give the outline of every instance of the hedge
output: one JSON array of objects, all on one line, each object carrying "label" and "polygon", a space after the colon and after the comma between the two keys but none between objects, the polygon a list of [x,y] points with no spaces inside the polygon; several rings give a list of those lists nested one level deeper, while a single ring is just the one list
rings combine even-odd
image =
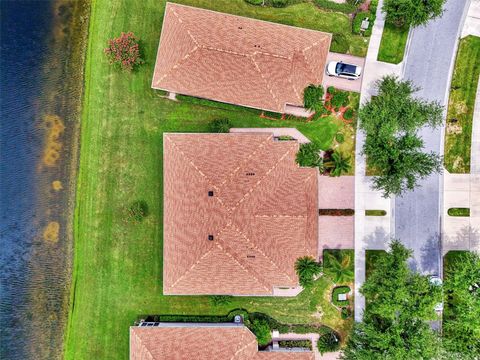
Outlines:
[{"label": "hedge", "polygon": [[282,340],[278,342],[278,343],[281,348],[289,348],[287,349],[296,348],[303,348],[307,349],[312,350],[312,342],[309,340]]},{"label": "hedge", "polygon": [[338,300],[338,295],[343,294],[347,294],[351,291],[350,287],[346,286],[337,286],[339,287],[335,287],[332,292],[332,303],[337,306],[345,306],[349,304],[349,300],[341,300],[343,301]]},{"label": "hedge", "polygon": [[353,216],[355,212],[354,213],[354,209],[319,209],[319,215],[322,216]]}]

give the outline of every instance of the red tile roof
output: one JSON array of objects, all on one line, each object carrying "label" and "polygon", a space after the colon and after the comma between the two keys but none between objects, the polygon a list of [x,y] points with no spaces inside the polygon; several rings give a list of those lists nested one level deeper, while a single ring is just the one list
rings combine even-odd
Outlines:
[{"label": "red tile roof", "polygon": [[303,106],[303,89],[311,83],[318,84],[322,82],[326,60],[331,40],[331,34],[221,13],[177,4],[167,3],[152,84],[153,88],[271,111],[283,112],[286,104]]},{"label": "red tile roof", "polygon": [[272,134],[169,134],[164,134],[164,255],[163,289],[165,294],[185,294],[273,295],[273,287],[294,287],[299,284],[294,269],[296,258],[306,255],[317,256],[318,226],[317,170],[312,168],[299,168],[295,161],[299,145],[294,141],[273,141]]},{"label": "red tile roof", "polygon": [[314,360],[314,352],[259,352],[256,338],[245,326],[197,326],[193,324],[182,324],[182,326],[154,327],[130,327],[130,360],[165,360],[169,359],[182,360],[222,360],[226,359],[237,360],[258,360],[262,359],[269,360]]}]

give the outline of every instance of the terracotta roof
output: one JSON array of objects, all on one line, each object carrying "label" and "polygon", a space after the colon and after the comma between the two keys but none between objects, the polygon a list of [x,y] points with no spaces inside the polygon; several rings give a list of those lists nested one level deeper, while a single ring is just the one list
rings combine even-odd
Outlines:
[{"label": "terracotta roof", "polygon": [[299,168],[295,161],[299,145],[294,141],[273,141],[273,134],[181,134],[165,133],[164,138],[164,269],[163,287],[165,294],[186,294],[272,295],[274,286],[293,287],[299,285],[293,264],[298,257],[306,255],[317,256],[318,211],[317,201],[317,170],[312,168]]},{"label": "terracotta roof", "polygon": [[167,3],[152,84],[153,88],[271,111],[283,112],[285,104],[303,106],[303,89],[311,83],[321,84],[331,39],[331,34],[242,17],[171,3]]},{"label": "terracotta roof", "polygon": [[190,324],[176,327],[130,327],[130,360],[161,360],[171,359],[222,360],[226,359],[237,360],[257,359],[274,360],[314,360],[314,352],[259,352],[256,337],[245,326],[201,326]]}]

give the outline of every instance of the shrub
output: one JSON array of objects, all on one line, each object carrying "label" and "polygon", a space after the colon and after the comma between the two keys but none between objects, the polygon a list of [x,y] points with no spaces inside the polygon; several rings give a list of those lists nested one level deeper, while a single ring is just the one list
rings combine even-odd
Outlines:
[{"label": "shrub", "polygon": [[325,168],[330,170],[330,175],[333,176],[340,176],[344,173],[348,173],[350,171],[351,167],[350,161],[350,157],[345,157],[341,152],[337,151],[336,151],[332,154],[331,159],[330,159],[324,163]]},{"label": "shrub", "polygon": [[351,309],[348,307],[343,307],[341,310],[341,318],[345,320],[351,317],[352,313]]},{"label": "shrub", "polygon": [[210,298],[211,301],[214,306],[216,306],[227,305],[231,303],[233,297],[228,295],[212,295]]},{"label": "shrub", "polygon": [[329,86],[327,89],[327,93],[333,95],[335,94],[336,90],[334,86]]},{"label": "shrub", "polygon": [[131,71],[137,66],[144,63],[144,62],[141,58],[139,46],[139,39],[131,32],[125,33],[123,31],[119,37],[108,40],[108,47],[103,50],[109,60],[109,64],[115,64],[121,67],[122,70]]},{"label": "shrub", "polygon": [[225,118],[219,118],[221,119],[216,119],[212,121],[209,125],[210,132],[217,133],[228,133],[230,129],[232,126],[229,120]]},{"label": "shrub", "polygon": [[449,216],[468,217],[470,216],[470,208],[449,208],[447,213],[448,213]]},{"label": "shrub", "polygon": [[354,279],[354,250],[326,250],[323,252],[324,264],[324,273],[331,278],[333,282],[338,284],[352,282]]},{"label": "shrub", "polygon": [[307,143],[305,144],[301,144],[298,152],[296,156],[296,161],[300,166],[307,167],[323,167],[323,161],[319,153],[320,150],[315,143]]},{"label": "shrub", "polygon": [[360,12],[355,15],[355,17],[352,23],[352,33],[357,34],[361,34],[361,24],[364,19],[368,18],[369,20],[369,28],[365,31],[365,35],[367,35],[366,33],[373,25],[372,20],[372,16],[370,12]]},{"label": "shrub", "polygon": [[345,140],[344,135],[344,134],[340,132],[335,135],[335,140],[340,144],[344,143]]},{"label": "shrub", "polygon": [[332,303],[337,306],[345,306],[349,304],[349,300],[338,300],[338,295],[343,294],[347,294],[350,292],[350,288],[347,286],[337,286],[339,287],[335,287],[332,292]]},{"label": "shrub", "polygon": [[133,202],[128,206],[127,211],[127,219],[135,223],[138,223],[143,221],[143,219],[149,215],[149,210],[148,205],[145,201],[141,200],[138,200]]},{"label": "shrub", "polygon": [[312,344],[310,340],[282,340],[278,342],[280,348],[289,348],[287,349],[296,348],[303,348],[307,349],[312,350]]},{"label": "shrub", "polygon": [[346,13],[347,14],[353,13],[356,10],[357,6],[348,3],[337,3],[330,0],[314,0],[314,2],[318,7],[329,10]]},{"label": "shrub", "polygon": [[319,215],[322,216],[353,216],[354,214],[354,209],[319,209]]},{"label": "shrub", "polygon": [[252,322],[250,330],[256,335],[259,346],[264,346],[269,344],[270,343],[272,339],[271,334],[271,330],[269,324],[266,320],[262,319],[254,319]]},{"label": "shrub", "polygon": [[288,0],[272,0],[272,3],[273,7],[280,8],[287,6],[288,2]]},{"label": "shrub", "polygon": [[339,335],[332,330],[330,330],[330,331],[320,336],[320,337],[317,344],[318,349],[322,355],[326,352],[332,352],[336,351],[340,349],[340,339]]},{"label": "shrub", "polygon": [[349,45],[347,37],[344,34],[340,33],[334,33],[333,36],[331,47],[331,51],[339,53],[347,53],[349,49]]},{"label": "shrub", "polygon": [[317,85],[311,84],[305,88],[303,93],[304,105],[305,108],[316,111],[321,109],[323,106],[323,101],[322,99],[324,94],[324,90],[322,85]]},{"label": "shrub", "polygon": [[298,258],[295,263],[295,269],[298,276],[299,280],[301,286],[306,287],[312,285],[314,276],[318,275],[322,271],[322,267],[320,263],[316,262],[314,258],[309,256],[303,256],[305,257]]},{"label": "shrub", "polygon": [[263,1],[265,0],[244,0],[248,3],[254,5],[263,5]]},{"label": "shrub", "polygon": [[343,115],[343,116],[345,120],[349,120],[353,119],[354,113],[353,109],[349,108],[348,108]]},{"label": "shrub", "polygon": [[330,100],[331,105],[335,108],[336,112],[341,107],[347,106],[349,101],[349,96],[348,92],[338,90],[337,89]]}]

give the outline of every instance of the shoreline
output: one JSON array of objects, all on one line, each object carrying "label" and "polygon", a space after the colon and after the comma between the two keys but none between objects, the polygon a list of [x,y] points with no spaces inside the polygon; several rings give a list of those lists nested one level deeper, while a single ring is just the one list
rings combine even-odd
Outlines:
[{"label": "shoreline", "polygon": [[[44,132],[43,146],[36,167],[35,191],[38,200],[35,213],[39,214],[37,227],[38,231],[36,245],[31,254],[32,276],[29,280],[29,302],[31,306],[31,320],[26,330],[31,338],[38,339],[35,343],[31,342],[27,350],[30,358],[41,359],[62,358],[64,353],[64,343],[69,311],[70,294],[73,268],[73,224],[80,145],[81,108],[84,89],[84,71],[90,9],[90,0],[81,0],[73,2],[66,0],[54,0],[52,4],[52,26],[48,42],[52,44],[42,66],[43,77],[48,80],[42,88],[38,99],[37,124]],[[64,59],[57,55],[66,54]]]}]

